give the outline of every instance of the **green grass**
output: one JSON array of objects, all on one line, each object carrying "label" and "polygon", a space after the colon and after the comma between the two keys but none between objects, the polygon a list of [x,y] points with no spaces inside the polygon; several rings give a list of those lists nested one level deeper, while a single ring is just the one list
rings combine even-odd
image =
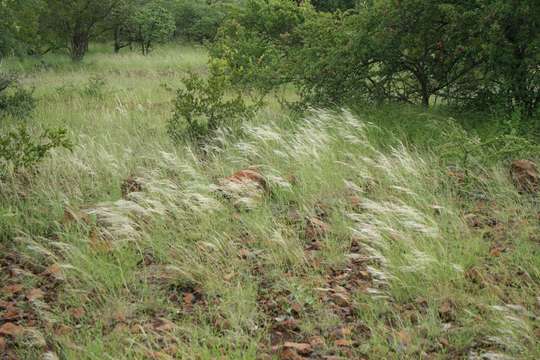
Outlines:
[{"label": "green grass", "polygon": [[[6,67],[23,71],[25,85],[34,86],[39,102],[32,122],[38,126],[66,126],[77,147],[71,152],[58,149],[36,169],[0,183],[1,284],[23,284],[25,289],[15,295],[0,289],[0,299],[13,304],[24,316],[14,321],[26,329],[16,337],[6,336],[6,352],[22,359],[41,359],[47,351],[63,359],[280,359],[285,341],[312,344],[312,358],[395,359],[539,358],[538,335],[540,263],[539,249],[540,207],[537,195],[519,194],[509,178],[506,161],[492,161],[472,170],[464,181],[449,175],[448,164],[437,149],[447,140],[440,130],[447,114],[402,107],[357,110],[354,114],[317,111],[299,121],[274,105],[267,107],[238,134],[224,130],[206,154],[187,145],[175,146],[168,139],[164,127],[171,114],[175,90],[187,68],[205,72],[206,54],[201,48],[167,46],[145,57],[136,53],[108,54],[106,48],[96,46],[82,64],[75,65],[58,55],[46,56],[44,67],[35,61],[7,61]],[[254,165],[268,182],[269,191],[223,183],[223,178]],[[122,199],[121,186],[131,176],[142,188]],[[25,295],[31,288],[40,288],[46,295],[31,301]]]}]

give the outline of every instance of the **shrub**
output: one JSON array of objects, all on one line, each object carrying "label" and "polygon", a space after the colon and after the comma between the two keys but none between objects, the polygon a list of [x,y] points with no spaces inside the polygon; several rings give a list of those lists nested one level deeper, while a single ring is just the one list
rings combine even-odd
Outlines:
[{"label": "shrub", "polygon": [[19,86],[16,76],[12,74],[0,74],[0,118],[7,116],[10,116],[18,118],[27,118],[35,108],[35,100],[33,96],[33,91],[25,89]]},{"label": "shrub", "polygon": [[15,82],[16,78],[13,74],[0,73],[0,93],[6,89]]},{"label": "shrub", "polygon": [[227,97],[227,90],[230,86],[229,82],[222,76],[212,75],[206,80],[195,74],[191,73],[184,80],[185,89],[178,89],[176,97],[174,115],[169,121],[167,127],[167,131],[173,142],[179,142],[185,139],[200,141],[205,139],[221,126],[234,126],[242,118],[251,116],[256,109],[256,105],[247,105],[240,94],[231,97]]},{"label": "shrub", "polygon": [[460,167],[467,171],[476,165],[484,165],[496,161],[501,161],[510,160],[516,158],[527,158],[540,153],[540,147],[525,137],[518,134],[518,133],[511,125],[504,131],[500,131],[493,135],[481,137],[475,134],[469,134],[458,124],[453,120],[449,120],[445,123],[439,122],[438,126],[446,140],[445,142],[434,146],[442,159]]},{"label": "shrub", "polygon": [[295,36],[295,29],[301,25],[311,14],[312,8],[308,5],[299,6],[293,2],[284,0],[254,0],[248,2],[244,8],[225,22],[219,30],[215,40],[210,49],[213,64],[218,68],[218,72],[227,78],[237,90],[257,96],[262,99],[271,92],[276,92],[293,81],[291,69],[292,65],[292,59],[296,58],[295,52],[301,39]]},{"label": "shrub", "polygon": [[[57,147],[61,147],[71,149],[72,145],[67,137],[67,133],[65,129],[47,129],[42,132],[32,134],[28,127],[22,125],[15,128],[8,128],[6,124],[2,124],[3,121],[0,124],[0,176],[3,177],[9,172],[13,172],[23,168],[28,168],[33,166],[46,157],[50,150]],[[0,74],[0,120],[3,120],[8,116],[19,118],[25,118],[29,116],[35,107],[35,100],[33,96],[33,92],[18,86],[16,76],[12,74]]]},{"label": "shrub", "polygon": [[72,145],[67,136],[66,129],[59,129],[55,130],[47,129],[42,132],[33,135],[26,127],[21,126],[17,128],[0,133],[0,175],[4,176],[9,171],[16,171],[22,168],[32,167],[46,157],[49,151],[54,148],[60,147],[68,149],[72,149]]}]

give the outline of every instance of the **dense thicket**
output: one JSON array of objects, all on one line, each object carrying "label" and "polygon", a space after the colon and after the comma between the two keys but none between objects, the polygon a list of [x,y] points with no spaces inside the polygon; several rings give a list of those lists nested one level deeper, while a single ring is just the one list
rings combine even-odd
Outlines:
[{"label": "dense thicket", "polygon": [[[293,2],[286,0],[252,0],[233,18],[228,20],[222,27],[212,53],[216,62],[222,65],[223,73],[231,77],[236,85],[269,91],[291,83],[299,87],[304,103],[320,105],[340,105],[366,101],[372,102],[395,101],[428,105],[439,102],[461,106],[493,107],[531,117],[537,112],[540,94],[539,59],[539,36],[540,3],[520,0],[507,1],[497,0],[468,1],[458,0],[437,0],[433,1],[411,0],[395,1],[391,0],[359,1],[349,11],[320,11],[306,2]],[[320,2],[312,2],[320,7]]]}]

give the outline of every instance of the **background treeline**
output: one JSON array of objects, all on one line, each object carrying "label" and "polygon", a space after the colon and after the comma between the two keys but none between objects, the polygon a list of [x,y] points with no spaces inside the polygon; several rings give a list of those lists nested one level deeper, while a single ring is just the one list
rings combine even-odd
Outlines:
[{"label": "background treeline", "polygon": [[219,26],[231,11],[242,4],[243,0],[104,0],[1,0],[0,7],[0,57],[10,55],[41,55],[51,51],[67,51],[73,60],[78,61],[83,59],[91,41],[113,41],[115,52],[126,46],[137,46],[146,54],[155,43],[177,39],[198,42],[213,38]]},{"label": "background treeline", "polygon": [[219,76],[224,86],[236,88],[244,93],[263,95],[292,85],[300,91],[301,105],[340,106],[363,102],[375,103],[389,101],[428,105],[436,102],[459,107],[482,109],[496,109],[506,113],[518,113],[520,117],[533,118],[537,113],[540,102],[540,2],[523,0],[327,0],[213,0],[203,1],[181,0],[1,0],[0,5],[0,55],[21,54],[39,55],[51,51],[66,50],[74,61],[84,59],[90,41],[111,42],[116,53],[125,47],[137,47],[146,55],[156,43],[177,39],[198,42],[210,41],[212,76]]}]

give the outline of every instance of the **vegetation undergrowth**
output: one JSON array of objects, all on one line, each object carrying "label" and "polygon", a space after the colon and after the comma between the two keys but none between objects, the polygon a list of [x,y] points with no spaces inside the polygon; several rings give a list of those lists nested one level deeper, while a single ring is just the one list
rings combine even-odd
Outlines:
[{"label": "vegetation undergrowth", "polygon": [[[167,135],[167,123],[173,112],[174,89],[181,86],[186,69],[205,74],[206,53],[198,48],[165,46],[145,56],[129,52],[107,56],[94,47],[81,64],[67,64],[51,55],[40,68],[28,73],[21,83],[35,87],[36,115],[46,127],[65,126],[75,142],[72,152],[54,149],[31,173],[0,182],[0,347],[7,358],[48,359],[240,359],[301,357],[370,359],[467,358],[471,359],[538,358],[540,204],[537,194],[519,191],[509,173],[509,161],[519,157],[540,161],[533,139],[503,138],[512,145],[522,144],[499,157],[500,146],[477,149],[477,144],[490,141],[492,135],[480,129],[463,130],[464,117],[451,120],[445,111],[429,111],[409,106],[332,111],[314,110],[301,117],[288,115],[273,98],[248,121],[234,127],[216,126],[202,149],[189,142],[174,144]],[[28,61],[8,64],[11,68],[36,66]]]}]

